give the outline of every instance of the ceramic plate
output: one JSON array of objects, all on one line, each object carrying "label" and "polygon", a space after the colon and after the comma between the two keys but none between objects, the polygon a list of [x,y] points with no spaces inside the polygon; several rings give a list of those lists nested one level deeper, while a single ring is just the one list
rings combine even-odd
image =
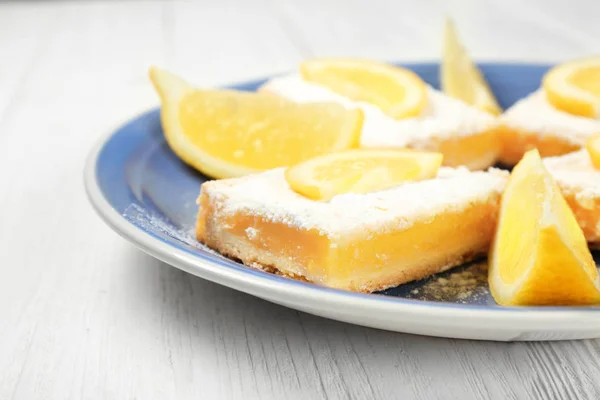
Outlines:
[{"label": "ceramic plate", "polygon": [[[254,270],[212,252],[194,239],[193,229],[197,206],[195,202],[200,186],[207,178],[184,165],[168,147],[163,136],[158,110],[153,110],[128,122],[104,139],[91,153],[85,171],[86,188],[91,202],[101,217],[118,233],[144,251],[169,264],[198,276],[288,307],[325,317],[360,325],[402,332],[457,338],[500,340],[555,340],[600,337],[600,308],[535,307],[507,308],[498,306],[490,296],[485,281],[485,269],[480,264],[464,266],[433,277],[375,294],[361,294],[326,288]],[[540,81],[548,66],[536,65],[483,63],[482,68],[501,104],[505,108],[539,87]],[[432,86],[438,87],[438,64],[406,64]],[[261,80],[237,85],[236,89],[252,91],[265,81]]]}]

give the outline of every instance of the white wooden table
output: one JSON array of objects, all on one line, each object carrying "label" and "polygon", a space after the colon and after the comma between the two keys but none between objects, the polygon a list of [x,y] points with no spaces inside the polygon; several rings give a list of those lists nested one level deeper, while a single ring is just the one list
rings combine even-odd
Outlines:
[{"label": "white wooden table", "polygon": [[519,1],[345,1],[207,0],[200,2],[95,1],[91,2],[12,2],[0,4],[0,399],[184,399],[191,398],[334,399],[411,398],[434,399],[600,399],[600,340],[554,343],[485,343],[411,336],[347,325],[286,309],[183,273],[141,253],[106,227],[88,205],[81,181],[85,156],[98,137],[133,115],[158,103],[145,75],[151,63],[171,68],[201,85],[213,86],[290,70],[304,57],[353,55],[392,60],[418,60],[439,58],[443,14],[453,14],[471,52],[479,59],[555,61],[600,51],[600,1]]}]

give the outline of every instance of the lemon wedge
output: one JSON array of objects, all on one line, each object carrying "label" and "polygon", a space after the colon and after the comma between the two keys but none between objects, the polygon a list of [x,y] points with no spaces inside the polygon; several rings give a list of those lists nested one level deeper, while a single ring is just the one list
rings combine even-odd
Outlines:
[{"label": "lemon wedge", "polygon": [[441,85],[443,92],[449,96],[456,98],[477,108],[495,115],[499,115],[502,111],[482,73],[477,67],[461,43],[455,26],[451,19],[447,19],[445,25],[443,53],[441,68]]},{"label": "lemon wedge", "polygon": [[401,119],[419,115],[425,106],[427,101],[425,84],[419,76],[410,70],[374,61],[359,59],[315,59],[303,62],[300,66],[301,75],[307,81],[324,86],[341,95],[356,101],[366,102],[377,106],[392,118]]},{"label": "lemon wedge", "polygon": [[361,110],[348,110],[339,104],[329,103],[298,104],[274,95],[226,90],[197,90],[180,78],[164,70],[151,67],[150,77],[162,101],[161,120],[167,141],[172,150],[187,163],[205,174],[215,178],[224,178],[240,176],[278,167],[292,165],[317,156],[358,146],[363,117]]},{"label": "lemon wedge", "polygon": [[527,152],[514,169],[509,179],[502,199],[498,227],[490,256],[489,283],[492,295],[500,305],[579,305],[596,304],[600,302],[600,282],[595,263],[589,250],[583,233],[556,184],[543,165],[537,149]]},{"label": "lemon wedge", "polygon": [[586,147],[587,150],[591,159],[592,163],[596,169],[600,169],[600,135],[595,135],[587,140]]},{"label": "lemon wedge", "polygon": [[434,178],[441,165],[443,156],[439,153],[420,152],[407,150],[369,150],[357,149],[338,153],[334,153],[314,158],[289,168],[285,171],[285,178],[293,190],[311,199],[327,201],[336,195],[352,192],[357,193],[363,193],[381,190],[395,186],[403,182],[421,180]]},{"label": "lemon wedge", "polygon": [[543,87],[549,102],[556,108],[571,114],[591,118],[600,118],[600,56],[582,59],[569,62],[559,65],[551,69],[543,78]]}]

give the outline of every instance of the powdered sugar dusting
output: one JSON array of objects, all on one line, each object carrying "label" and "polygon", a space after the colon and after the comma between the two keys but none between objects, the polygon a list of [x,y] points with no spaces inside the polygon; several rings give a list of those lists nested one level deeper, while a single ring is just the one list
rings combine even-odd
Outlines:
[{"label": "powdered sugar dusting", "polygon": [[501,194],[508,174],[504,171],[494,170],[490,172],[470,172],[463,168],[458,169],[442,168],[439,179],[416,182],[408,182],[387,190],[365,194],[356,194],[350,193],[336,196],[328,202],[313,201],[294,192],[289,186],[284,178],[283,169],[277,169],[254,175],[236,179],[207,182],[202,187],[203,192],[212,197],[220,204],[219,213],[230,214],[241,212],[264,217],[270,220],[305,229],[315,229],[322,233],[334,237],[347,232],[365,229],[380,229],[383,225],[395,229],[409,228],[413,223],[428,219],[441,212],[452,210],[459,211],[477,202],[486,202]]},{"label": "powdered sugar dusting", "polygon": [[501,124],[512,129],[524,131],[542,137],[550,135],[554,137],[558,137],[577,145],[583,145],[588,137],[600,132],[600,121],[588,118],[573,115],[556,109],[549,103],[543,90],[541,89],[519,101],[506,111],[501,118]]},{"label": "powdered sugar dusting", "polygon": [[429,148],[433,139],[446,139],[476,135],[493,129],[496,123],[495,119],[486,113],[478,110],[458,100],[451,98],[428,86],[428,101],[427,106],[420,116],[399,121],[393,120],[383,114],[379,118],[388,120],[384,126],[382,122],[376,129],[363,130],[361,138],[361,147],[401,147],[405,141],[409,147],[422,148]]},{"label": "powdered sugar dusting", "polygon": [[348,108],[361,108],[365,116],[361,139],[361,147],[427,147],[432,138],[441,139],[468,136],[490,130],[495,124],[495,119],[488,114],[457,100],[451,98],[436,90],[431,87],[427,86],[427,106],[419,116],[399,121],[389,117],[378,107],[368,103],[353,101],[332,91],[326,87],[305,81],[298,73],[277,78],[270,81],[265,85],[265,89],[297,102],[305,103],[310,102],[337,102]]},{"label": "powdered sugar dusting", "polygon": [[586,199],[590,200],[600,198],[600,171],[593,166],[593,165],[586,149],[582,150],[558,157],[552,157],[544,159],[544,163],[562,190],[568,193],[574,193],[579,201],[584,205]]},{"label": "powdered sugar dusting", "polygon": [[259,233],[257,229],[252,227],[249,227],[245,229],[246,237],[247,235],[248,239],[253,240],[257,238]]},{"label": "powdered sugar dusting", "polygon": [[136,204],[132,204],[124,211],[123,216],[137,226],[145,230],[163,234],[187,245],[210,253],[223,259],[229,260],[217,252],[197,241],[195,237],[195,228],[192,221],[190,227],[176,227],[163,216],[152,212]]},{"label": "powdered sugar dusting", "polygon": [[184,243],[188,245],[194,246],[198,243],[194,236],[193,226],[186,228],[180,228],[176,227],[164,217],[160,214],[154,213],[136,204],[131,204],[125,211],[123,215],[126,219],[130,220],[143,229],[151,231],[157,231]]}]

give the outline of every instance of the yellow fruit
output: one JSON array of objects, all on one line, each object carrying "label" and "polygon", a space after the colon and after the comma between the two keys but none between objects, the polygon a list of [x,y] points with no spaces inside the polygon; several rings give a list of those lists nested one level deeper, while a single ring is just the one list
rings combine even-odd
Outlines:
[{"label": "yellow fruit", "polygon": [[445,25],[443,55],[441,66],[441,86],[444,93],[452,97],[456,98],[484,111],[488,112],[494,115],[499,115],[502,111],[490,88],[481,72],[474,63],[460,41],[455,27],[451,19],[447,19]]},{"label": "yellow fruit", "polygon": [[595,135],[597,136],[592,137],[587,141],[586,146],[588,152],[591,159],[592,163],[596,169],[600,169],[600,135]]},{"label": "yellow fruit", "polygon": [[543,165],[537,150],[530,150],[513,170],[503,194],[497,231],[490,255],[489,284],[493,296],[500,305],[581,305],[596,304],[600,302],[600,281],[596,267],[582,231],[556,184]]},{"label": "yellow fruit", "polygon": [[582,59],[569,62],[559,65],[553,68],[547,73],[543,79],[543,87],[549,102],[558,109],[575,115],[592,118],[596,118],[600,117],[600,56]]},{"label": "yellow fruit", "polygon": [[314,158],[289,168],[285,171],[285,178],[293,190],[309,198],[316,200],[328,200],[336,195],[350,192],[363,193],[381,190],[395,186],[403,182],[428,179],[434,178],[441,165],[443,156],[439,153],[420,152],[407,150],[356,150],[334,153]]},{"label": "yellow fruit", "polygon": [[151,68],[150,77],[162,101],[161,119],[167,142],[175,153],[187,163],[205,174],[215,178],[224,178],[240,176],[277,167],[292,165],[316,156],[357,146],[362,126],[363,115],[361,110],[348,110],[340,105],[331,103],[297,104],[273,95],[225,90],[205,90],[195,89],[182,79],[164,70]]},{"label": "yellow fruit", "polygon": [[419,115],[425,106],[427,101],[425,85],[421,78],[412,71],[386,64],[368,60],[356,59],[316,59],[303,62],[300,66],[300,70],[304,79],[327,87],[337,93],[353,100],[370,103],[379,107],[388,115],[397,119],[401,119]]}]

